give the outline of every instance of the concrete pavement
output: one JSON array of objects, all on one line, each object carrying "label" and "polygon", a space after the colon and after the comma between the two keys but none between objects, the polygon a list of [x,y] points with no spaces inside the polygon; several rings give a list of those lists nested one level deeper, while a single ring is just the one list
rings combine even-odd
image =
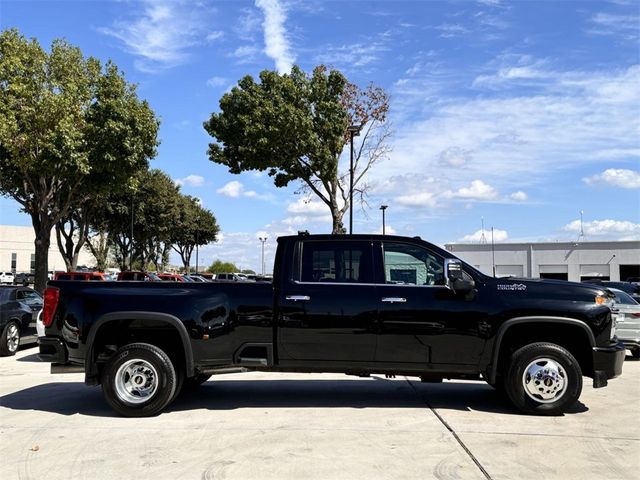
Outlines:
[{"label": "concrete pavement", "polygon": [[103,400],[100,388],[84,386],[82,374],[49,375],[49,364],[38,362],[35,348],[20,351],[16,357],[0,357],[0,479],[15,479],[343,479],[431,479],[640,479],[640,362],[627,357],[621,377],[610,382],[607,388],[594,390],[587,378],[579,406],[563,417],[536,417],[519,415],[495,391],[482,382],[445,382],[441,384],[423,384],[411,378],[386,379],[378,376],[366,379],[330,374],[317,375],[252,373],[216,376],[197,391],[182,395],[166,412],[154,418],[132,419],[118,417]]}]

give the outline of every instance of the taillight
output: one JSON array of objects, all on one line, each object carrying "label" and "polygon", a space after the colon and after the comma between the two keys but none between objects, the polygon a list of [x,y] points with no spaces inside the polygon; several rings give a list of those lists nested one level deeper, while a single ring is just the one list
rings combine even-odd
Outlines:
[{"label": "taillight", "polygon": [[55,287],[47,287],[44,292],[44,302],[42,316],[42,321],[44,326],[48,327],[52,324],[54,316],[59,300],[59,289]]},{"label": "taillight", "polygon": [[638,318],[640,318],[640,313],[631,313],[631,316]]}]

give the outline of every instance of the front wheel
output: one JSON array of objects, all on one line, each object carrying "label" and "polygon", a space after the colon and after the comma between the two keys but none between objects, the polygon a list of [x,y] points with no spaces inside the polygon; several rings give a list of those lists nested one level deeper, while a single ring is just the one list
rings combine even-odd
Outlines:
[{"label": "front wheel", "polygon": [[135,417],[153,416],[162,411],[173,398],[177,385],[176,372],[170,359],[164,351],[154,345],[143,343],[134,343],[122,347],[110,358],[102,373],[102,388],[104,397],[113,409],[124,416]]},{"label": "front wheel", "polygon": [[15,355],[18,349],[20,342],[20,328],[17,322],[11,321],[4,328],[0,337],[0,356],[8,356]]},{"label": "front wheel", "polygon": [[513,353],[507,375],[505,379],[505,390],[512,403],[521,411],[528,414],[547,415],[558,415],[563,413],[577,402],[582,390],[582,374],[580,366],[577,361],[569,351],[558,345],[550,343],[534,343],[523,347]]}]

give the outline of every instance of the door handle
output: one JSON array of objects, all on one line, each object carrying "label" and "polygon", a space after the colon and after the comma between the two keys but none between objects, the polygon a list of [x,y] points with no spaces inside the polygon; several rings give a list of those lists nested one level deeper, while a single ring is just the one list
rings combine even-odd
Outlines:
[{"label": "door handle", "polygon": [[406,303],[406,298],[400,297],[384,297],[380,300],[383,302],[388,303]]},{"label": "door handle", "polygon": [[286,295],[286,300],[299,301],[308,301],[310,300],[310,296],[304,295],[288,295],[287,297]]}]

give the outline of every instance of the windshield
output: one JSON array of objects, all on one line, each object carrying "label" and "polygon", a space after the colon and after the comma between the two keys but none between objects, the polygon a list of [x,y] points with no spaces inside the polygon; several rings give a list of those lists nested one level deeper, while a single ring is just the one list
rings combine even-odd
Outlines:
[{"label": "windshield", "polygon": [[619,304],[628,305],[638,305],[638,303],[635,299],[625,292],[618,290],[612,289],[613,292],[615,296],[615,302]]}]

